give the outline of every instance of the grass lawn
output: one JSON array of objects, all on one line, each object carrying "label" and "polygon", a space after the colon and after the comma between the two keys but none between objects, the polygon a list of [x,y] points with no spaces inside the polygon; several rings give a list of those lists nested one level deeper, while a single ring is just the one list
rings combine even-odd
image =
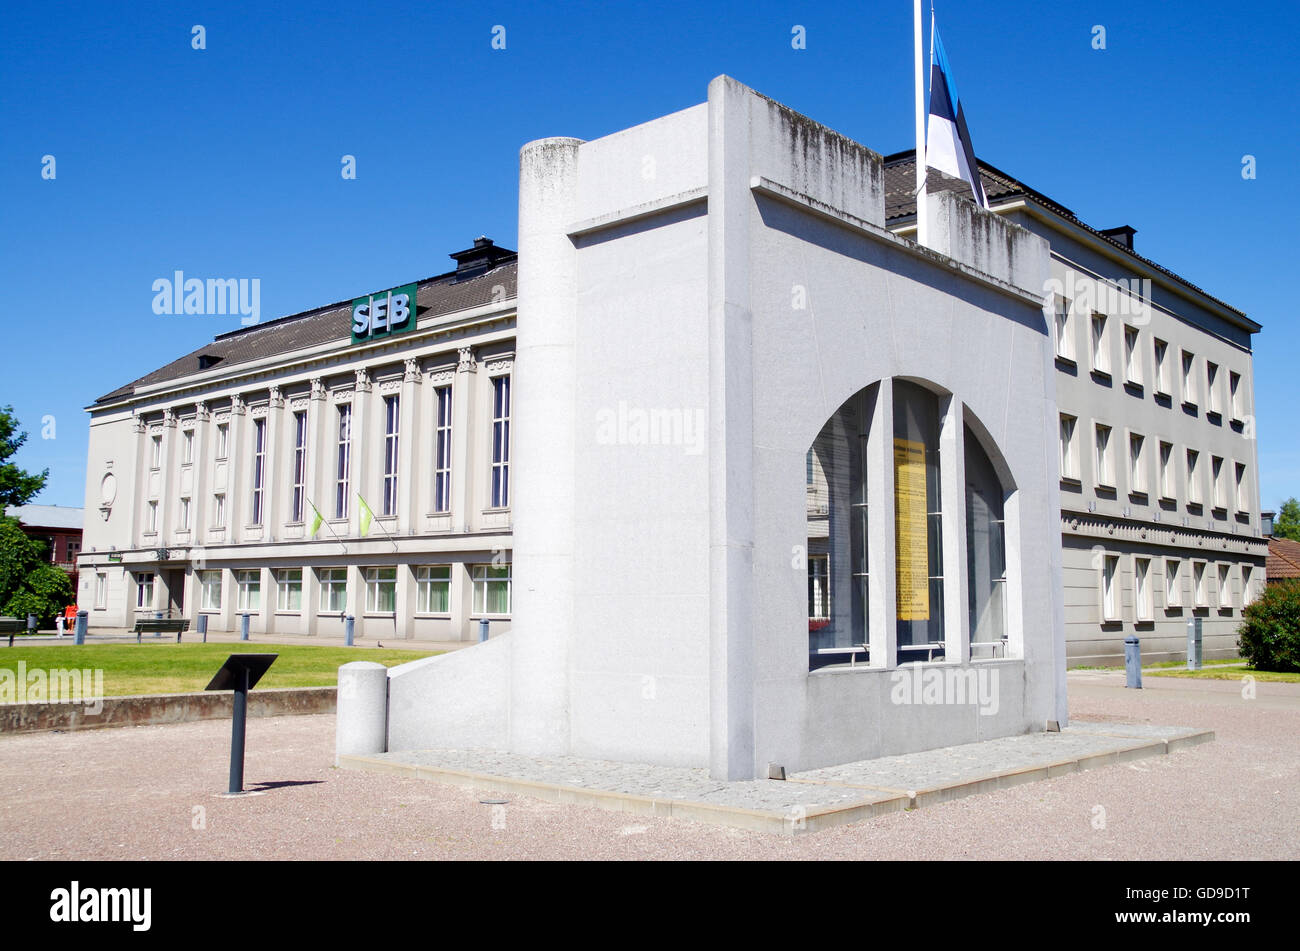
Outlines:
[{"label": "grass lawn", "polygon": [[1225,666],[1220,662],[1215,666],[1209,666],[1212,662],[1207,662],[1207,666],[1199,671],[1189,671],[1185,669],[1185,662],[1182,669],[1143,670],[1150,676],[1226,680],[1239,680],[1248,675],[1252,677],[1258,682],[1277,682],[1300,683],[1300,672],[1279,672],[1261,671],[1242,666],[1233,667]]},{"label": "grass lawn", "polygon": [[390,667],[441,652],[432,651],[263,644],[172,644],[97,644],[78,646],[21,646],[16,642],[14,649],[0,648],[0,668],[16,672],[19,661],[25,662],[28,669],[103,669],[105,696],[194,692],[201,691],[231,653],[275,653],[279,656],[255,689],[282,687],[336,686],[338,667],[347,662],[361,660],[378,662]]}]

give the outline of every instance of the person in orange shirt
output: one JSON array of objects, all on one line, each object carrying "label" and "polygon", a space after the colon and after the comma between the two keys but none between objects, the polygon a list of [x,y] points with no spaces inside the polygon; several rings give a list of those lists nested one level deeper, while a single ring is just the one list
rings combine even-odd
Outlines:
[{"label": "person in orange shirt", "polygon": [[63,611],[64,625],[65,629],[72,631],[75,625],[77,610],[77,605],[74,603],[67,606]]}]

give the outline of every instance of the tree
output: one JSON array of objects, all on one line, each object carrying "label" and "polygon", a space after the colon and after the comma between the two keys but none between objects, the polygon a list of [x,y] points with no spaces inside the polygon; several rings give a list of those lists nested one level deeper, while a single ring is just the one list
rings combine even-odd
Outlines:
[{"label": "tree", "polygon": [[1273,526],[1273,532],[1274,536],[1300,541],[1300,503],[1294,496],[1282,503],[1274,519]]},{"label": "tree", "polygon": [[74,593],[67,574],[49,562],[46,544],[26,536],[17,519],[4,515],[5,508],[25,504],[43,488],[48,476],[48,468],[38,474],[28,473],[9,460],[26,441],[26,433],[20,432],[11,407],[2,407],[0,411],[0,613],[21,618],[31,613],[45,620],[74,600]]},{"label": "tree", "polygon": [[27,440],[27,433],[18,431],[18,421],[13,415],[12,406],[0,407],[0,517],[6,507],[24,505],[45,487],[48,476],[48,468],[37,474],[28,473],[9,460]]}]

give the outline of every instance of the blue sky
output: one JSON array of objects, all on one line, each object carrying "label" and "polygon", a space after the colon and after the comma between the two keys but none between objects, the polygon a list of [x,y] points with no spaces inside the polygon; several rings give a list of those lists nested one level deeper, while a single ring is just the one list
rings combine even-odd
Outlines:
[{"label": "blue sky", "polygon": [[[530,139],[561,134],[588,140],[704,100],[709,79],[723,72],[885,154],[913,146],[910,1],[845,4],[658,0],[654,3],[238,4],[137,3],[129,7],[49,3],[7,7],[0,49],[0,276],[11,310],[6,326],[0,404],[12,404],[29,437],[19,464],[51,472],[41,503],[82,505],[88,403],[238,325],[238,318],[153,314],[151,282],[180,268],[190,276],[259,278],[263,320],[446,271],[448,257],[482,233],[515,247],[518,148]],[[1293,4],[1225,5],[1203,1],[1055,2],[938,3],[938,18],[979,156],[1063,203],[1095,227],[1135,226],[1138,250],[1251,315],[1266,328],[1256,339],[1255,384],[1264,508],[1300,491],[1300,443],[1294,408],[1300,331],[1293,319],[1294,223],[1300,216],[1299,140],[1294,82],[1284,82],[1300,36],[1300,13]],[[344,154],[357,157],[356,180],[339,175]],[[790,46],[795,24],[805,26],[807,49]],[[195,24],[206,29],[206,50],[190,47]],[[1240,175],[1246,154],[1256,156],[1257,178]],[[56,179],[41,177],[44,155],[55,156]],[[505,26],[505,50],[491,49],[495,25]],[[1092,48],[1095,25],[1106,27],[1106,49]]]}]

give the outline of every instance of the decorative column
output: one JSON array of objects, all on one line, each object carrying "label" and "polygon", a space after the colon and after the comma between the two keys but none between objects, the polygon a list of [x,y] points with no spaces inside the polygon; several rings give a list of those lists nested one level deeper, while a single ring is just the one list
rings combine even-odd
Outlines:
[{"label": "decorative column", "polygon": [[452,384],[452,417],[451,480],[449,504],[452,529],[467,532],[477,527],[479,520],[475,505],[477,499],[484,498],[485,454],[481,449],[485,444],[481,438],[476,440],[474,430],[477,395],[476,357],[472,347],[464,347],[459,349],[459,358]]}]

